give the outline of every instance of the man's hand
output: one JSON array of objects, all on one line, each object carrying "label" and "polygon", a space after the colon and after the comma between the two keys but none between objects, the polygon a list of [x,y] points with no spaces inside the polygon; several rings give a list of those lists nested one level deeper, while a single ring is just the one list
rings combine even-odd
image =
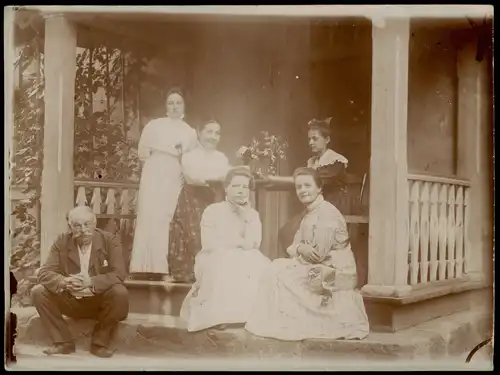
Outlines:
[{"label": "man's hand", "polygon": [[69,290],[69,288],[73,279],[73,276],[69,276],[62,279],[61,283],[59,284],[59,288],[61,291],[65,290]]},{"label": "man's hand", "polygon": [[297,252],[300,255],[307,261],[314,264],[320,262],[321,260],[320,255],[319,255],[314,247],[310,245],[305,243],[301,243],[298,247]]},{"label": "man's hand", "polygon": [[70,280],[67,289],[71,292],[78,292],[88,288],[91,288],[92,284],[89,276],[80,274],[70,276]]}]

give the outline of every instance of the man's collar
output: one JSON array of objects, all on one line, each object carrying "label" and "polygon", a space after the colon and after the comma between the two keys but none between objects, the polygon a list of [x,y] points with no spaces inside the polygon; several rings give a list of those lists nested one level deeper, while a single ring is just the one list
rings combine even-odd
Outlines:
[{"label": "man's collar", "polygon": [[[103,244],[102,237],[98,231],[99,230],[95,230],[92,239],[91,243],[88,245],[94,250],[100,250],[103,246]],[[75,239],[71,233],[71,240],[70,242],[72,246],[73,247],[78,250],[78,245]]]}]

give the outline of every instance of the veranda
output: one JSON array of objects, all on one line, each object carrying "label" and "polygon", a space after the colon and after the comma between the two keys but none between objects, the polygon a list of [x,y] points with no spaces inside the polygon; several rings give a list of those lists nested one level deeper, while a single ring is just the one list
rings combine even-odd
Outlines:
[{"label": "veranda", "polygon": [[[492,93],[491,51],[479,27],[473,28],[467,19],[432,20],[395,18],[374,22],[361,15],[354,17],[329,17],[319,14],[299,18],[282,15],[252,16],[194,15],[144,12],[132,14],[65,12],[19,13],[17,23],[19,37],[27,19],[38,38],[35,63],[16,70],[20,87],[33,81],[45,85],[43,98],[38,97],[39,122],[43,127],[43,167],[41,177],[40,221],[42,262],[56,236],[66,229],[65,213],[75,205],[90,204],[104,228],[122,233],[125,247],[130,246],[139,171],[134,151],[142,128],[150,119],[163,114],[162,94],[172,85],[181,86],[188,91],[187,105],[188,119],[194,123],[205,117],[216,117],[223,125],[222,149],[236,164],[235,151],[263,129],[286,139],[290,145],[287,159],[279,164],[279,174],[288,174],[308,158],[305,123],[312,118],[333,116],[334,136],[332,147],[350,159],[351,202],[346,217],[358,239],[353,246],[361,273],[368,273],[362,289],[373,330],[393,331],[474,306],[491,293],[492,227],[491,167]],[[262,251],[273,259],[280,256],[276,231],[293,215],[297,205],[293,192],[276,187],[257,188],[254,201],[264,223]],[[34,77],[22,70],[34,68]],[[16,38],[19,46],[27,41]],[[18,194],[13,184],[11,194]]]}]

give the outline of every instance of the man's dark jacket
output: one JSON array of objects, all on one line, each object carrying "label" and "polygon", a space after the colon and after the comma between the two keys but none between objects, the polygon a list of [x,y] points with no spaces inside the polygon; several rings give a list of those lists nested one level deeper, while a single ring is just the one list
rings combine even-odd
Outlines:
[{"label": "man's dark jacket", "polygon": [[[104,292],[114,285],[123,283],[126,273],[124,259],[120,242],[116,236],[110,233],[96,229],[92,239],[92,244],[89,265],[89,273],[92,283],[92,291],[96,294],[100,294]],[[49,255],[44,264],[40,269],[38,276],[38,282],[52,292],[57,293],[61,291],[61,281],[66,277],[71,275],[80,273],[80,264],[78,248],[76,243],[71,233],[66,233],[59,236],[53,245]]]}]

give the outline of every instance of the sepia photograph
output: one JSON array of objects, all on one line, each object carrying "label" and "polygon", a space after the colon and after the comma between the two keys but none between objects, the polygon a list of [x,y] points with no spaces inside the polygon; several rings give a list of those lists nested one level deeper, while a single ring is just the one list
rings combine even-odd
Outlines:
[{"label": "sepia photograph", "polygon": [[494,143],[493,5],[332,5],[136,6],[4,6],[4,78],[5,281],[4,366],[8,371],[99,370],[257,370],[332,371],[493,370],[494,322]]}]

